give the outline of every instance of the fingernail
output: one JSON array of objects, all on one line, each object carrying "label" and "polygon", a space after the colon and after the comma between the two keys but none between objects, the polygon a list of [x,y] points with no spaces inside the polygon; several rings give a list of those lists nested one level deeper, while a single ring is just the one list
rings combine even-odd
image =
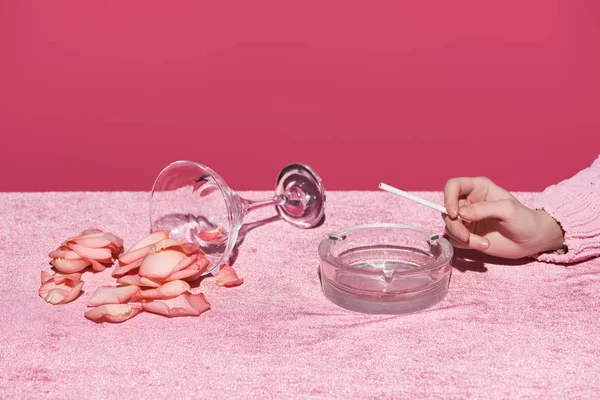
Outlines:
[{"label": "fingernail", "polygon": [[488,249],[489,247],[489,241],[485,240],[483,240],[479,243],[479,247],[484,250]]}]

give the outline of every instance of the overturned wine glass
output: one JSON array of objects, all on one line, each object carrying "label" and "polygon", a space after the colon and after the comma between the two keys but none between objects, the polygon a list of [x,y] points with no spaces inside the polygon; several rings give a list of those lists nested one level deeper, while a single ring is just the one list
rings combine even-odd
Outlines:
[{"label": "overturned wine glass", "polygon": [[245,216],[252,210],[268,206],[275,206],[280,216],[290,223],[300,228],[311,228],[318,224],[324,216],[326,198],[325,191],[320,178],[311,168],[303,164],[291,164],[282,169],[276,182],[275,195],[269,199],[258,201],[249,200],[241,197],[214,171],[206,166],[192,161],[182,160],[171,163],[161,171],[154,183],[151,195],[150,206],[151,231],[167,231],[174,240],[183,240],[197,244],[205,252],[210,264],[206,273],[218,273],[220,266],[227,262],[236,244],[239,232]]}]

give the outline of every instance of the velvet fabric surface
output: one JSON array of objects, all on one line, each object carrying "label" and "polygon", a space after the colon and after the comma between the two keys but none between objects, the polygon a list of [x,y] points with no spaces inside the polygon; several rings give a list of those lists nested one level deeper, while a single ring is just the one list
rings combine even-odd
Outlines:
[{"label": "velvet fabric surface", "polygon": [[[593,259],[569,266],[526,260],[510,261],[495,259],[464,251],[455,253],[453,274],[447,297],[429,310],[407,315],[366,315],[341,309],[323,296],[319,282],[317,245],[328,233],[356,224],[383,222],[408,224],[441,232],[444,224],[436,212],[383,192],[329,192],[325,222],[317,228],[303,231],[278,218],[272,208],[256,210],[247,216],[244,235],[235,252],[233,265],[246,282],[235,288],[217,287],[212,276],[198,283],[213,307],[198,317],[167,318],[144,312],[121,324],[97,324],[84,318],[86,303],[99,285],[115,283],[108,270],[100,273],[84,272],[84,293],[69,305],[51,306],[38,296],[41,270],[50,270],[48,254],[65,240],[87,228],[99,228],[124,238],[126,249],[148,233],[148,194],[127,192],[82,193],[0,193],[0,340],[0,398],[299,398],[596,398],[600,396],[600,259]],[[241,192],[250,199],[270,198],[271,192]],[[442,193],[420,193],[424,198],[441,203]],[[536,194],[519,192],[518,198],[529,204]]]}]

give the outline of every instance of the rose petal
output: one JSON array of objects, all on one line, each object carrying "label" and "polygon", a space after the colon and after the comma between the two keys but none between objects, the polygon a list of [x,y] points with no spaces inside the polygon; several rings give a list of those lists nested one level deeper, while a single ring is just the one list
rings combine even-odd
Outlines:
[{"label": "rose petal", "polygon": [[62,275],[59,282],[52,278],[48,279],[40,288],[38,294],[47,302],[55,305],[67,303],[75,299],[79,295],[84,284],[80,279],[67,278]]},{"label": "rose petal", "polygon": [[169,233],[165,231],[157,231],[150,234],[139,241],[131,248],[126,251],[129,252],[137,250],[141,248],[154,244],[159,241],[165,239],[169,237]]},{"label": "rose petal", "polygon": [[106,269],[106,265],[102,264],[102,263],[97,261],[93,259],[89,259],[87,260],[91,263],[93,271],[97,272],[101,272],[105,270]]},{"label": "rose petal", "polygon": [[185,316],[197,316],[211,308],[203,293],[193,295],[186,293],[170,299],[154,300],[150,302],[142,303],[143,310],[170,317]]},{"label": "rose petal", "polygon": [[190,282],[196,280],[201,276],[204,271],[200,270],[200,266],[195,263],[187,267],[186,269],[175,272],[171,274],[165,279],[166,281],[183,280]]},{"label": "rose petal", "polygon": [[143,259],[147,255],[154,251],[154,244],[149,245],[142,248],[126,252],[120,255],[118,259],[119,259],[120,264],[127,264],[135,262]]},{"label": "rose petal", "polygon": [[181,249],[188,256],[193,254],[200,255],[204,255],[204,253],[197,244],[196,244],[189,242],[182,242],[184,243],[180,243]]},{"label": "rose petal", "polygon": [[176,272],[187,268],[196,262],[198,256],[194,254],[194,255],[187,257],[183,258],[173,269],[171,273],[171,274]]},{"label": "rose petal", "polygon": [[41,284],[43,284],[47,282],[48,280],[52,279],[52,274],[46,271],[41,271]]},{"label": "rose petal", "polygon": [[82,231],[80,235],[81,236],[98,234],[102,234],[103,232],[102,230],[98,229],[87,229],[83,231]]},{"label": "rose petal", "polygon": [[154,281],[145,277],[141,277],[136,274],[131,275],[126,275],[121,277],[117,279],[117,283],[125,284],[134,285],[141,287],[149,287],[156,288],[160,286],[160,283]]},{"label": "rose petal", "polygon": [[206,231],[200,231],[198,235],[201,240],[206,241],[210,241],[214,240],[220,236],[222,231],[222,226],[219,224],[214,230]]},{"label": "rose petal", "polygon": [[69,238],[63,242],[63,246],[64,246],[68,243],[73,241],[76,239],[88,237],[101,236],[103,235],[103,232],[99,230],[89,229],[91,230],[86,230],[75,236],[73,236]]},{"label": "rose petal", "polygon": [[108,246],[112,244],[110,240],[103,235],[88,235],[90,236],[85,236],[73,238],[69,242],[78,244],[85,247],[92,248],[103,248]]},{"label": "rose petal", "polygon": [[74,251],[83,258],[100,260],[104,260],[112,258],[112,254],[110,249],[104,248],[94,249],[96,248],[89,248],[78,244],[73,242],[68,244],[67,247]]},{"label": "rose petal", "polygon": [[170,249],[180,251],[184,253],[189,256],[199,253],[204,254],[201,250],[199,246],[193,243],[189,242],[179,242],[169,238],[160,241],[154,244],[154,248],[155,252],[162,251],[166,249]]},{"label": "rose petal", "polygon": [[202,257],[200,257],[196,262],[199,268],[199,271],[204,272],[209,267],[210,263],[210,261],[204,256]]},{"label": "rose petal", "polygon": [[111,245],[106,246],[111,249],[112,253],[112,256],[115,257],[120,253],[123,251],[123,239],[120,238],[112,234],[108,233],[107,232],[106,237],[111,241]]},{"label": "rose petal", "polygon": [[115,323],[122,322],[135,316],[142,310],[142,306],[135,304],[106,304],[93,308],[85,313],[85,317],[95,322],[113,322]]},{"label": "rose petal", "polygon": [[84,269],[91,264],[88,260],[80,259],[73,260],[58,258],[51,261],[50,264],[54,266],[58,271],[65,273],[71,273],[78,272]]},{"label": "rose petal", "polygon": [[132,271],[140,266],[143,260],[143,258],[141,258],[129,264],[123,264],[119,261],[117,267],[113,270],[112,275],[113,277],[117,277],[122,276]]},{"label": "rose petal", "polygon": [[163,279],[169,276],[180,261],[187,257],[184,253],[174,250],[164,250],[159,252],[153,253],[146,256],[141,265],[139,271],[139,275],[149,278],[156,278]]},{"label": "rose petal", "polygon": [[223,264],[220,269],[215,283],[219,286],[223,286],[228,287],[236,286],[241,284],[244,282],[243,278],[239,278],[235,270],[230,266],[226,264]]},{"label": "rose petal", "polygon": [[77,253],[73,251],[68,249],[67,247],[61,246],[60,248],[49,253],[49,257],[54,258],[60,258],[70,260],[76,259],[80,259],[83,257],[80,257]]},{"label": "rose petal", "polygon": [[180,242],[177,241],[170,238],[166,238],[159,241],[154,244],[154,251],[157,252],[167,249],[171,247],[175,247],[180,246]]},{"label": "rose petal", "polygon": [[82,274],[80,273],[64,274],[60,273],[56,273],[52,274],[46,271],[41,271],[41,284],[43,284],[52,279],[57,283],[62,283],[64,279],[69,279],[80,280]]},{"label": "rose petal", "polygon": [[180,295],[190,290],[191,289],[190,285],[186,282],[181,280],[176,280],[174,281],[168,282],[155,289],[150,289],[139,292],[132,297],[130,301],[139,301],[143,299],[163,299],[175,297]]},{"label": "rose petal", "polygon": [[101,248],[105,247],[110,248],[113,255],[117,251],[121,249],[123,244],[123,240],[117,236],[111,233],[99,231],[87,234],[82,234],[66,241],[67,245],[68,243],[73,242],[81,245],[86,247],[95,248]]},{"label": "rose petal", "polygon": [[140,287],[133,285],[128,285],[124,286],[115,287],[107,286],[100,286],[95,292],[88,302],[88,306],[98,306],[106,304],[126,303],[134,295],[140,291]]},{"label": "rose petal", "polygon": [[109,232],[103,232],[103,236],[109,240],[115,245],[115,246],[120,247],[123,245],[123,239]]}]

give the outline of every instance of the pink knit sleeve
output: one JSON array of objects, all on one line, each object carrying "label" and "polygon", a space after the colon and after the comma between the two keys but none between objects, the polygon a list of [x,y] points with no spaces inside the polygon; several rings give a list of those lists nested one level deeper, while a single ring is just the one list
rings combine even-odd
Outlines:
[{"label": "pink knit sleeve", "polygon": [[539,254],[534,257],[541,261],[559,263],[571,263],[585,260],[593,257],[600,256],[600,156],[590,167],[580,172],[571,178],[549,187],[537,197],[533,205],[535,209],[541,209],[545,211],[559,223],[565,233],[565,249],[561,251]]}]

